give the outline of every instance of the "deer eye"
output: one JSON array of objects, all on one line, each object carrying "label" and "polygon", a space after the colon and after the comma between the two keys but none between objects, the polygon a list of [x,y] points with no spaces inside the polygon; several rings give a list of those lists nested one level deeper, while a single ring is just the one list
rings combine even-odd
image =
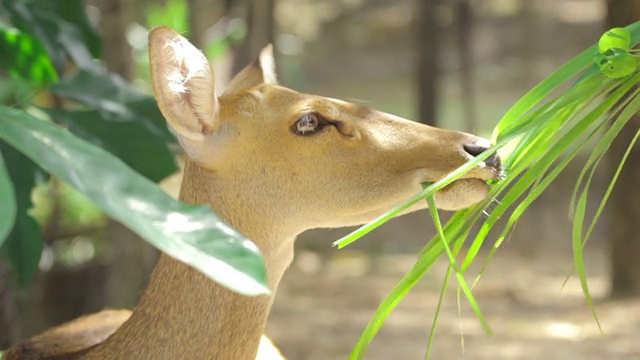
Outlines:
[{"label": "deer eye", "polygon": [[321,129],[323,125],[320,120],[318,115],[315,113],[308,113],[303,115],[298,119],[294,125],[294,130],[296,134],[303,135],[310,135]]}]

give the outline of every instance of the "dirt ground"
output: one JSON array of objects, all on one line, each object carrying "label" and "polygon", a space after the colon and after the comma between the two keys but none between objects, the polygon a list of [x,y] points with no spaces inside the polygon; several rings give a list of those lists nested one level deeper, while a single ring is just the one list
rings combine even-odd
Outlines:
[{"label": "dirt ground", "polygon": [[[522,359],[564,360],[569,359],[597,360],[640,359],[640,300],[622,301],[606,300],[607,288],[606,249],[597,246],[590,248],[585,256],[590,283],[603,333],[598,329],[576,279],[572,278],[563,290],[562,285],[572,263],[571,254],[567,251],[531,256],[508,246],[499,251],[474,292],[494,334],[487,336],[464,298],[460,316],[457,309],[455,286],[451,286],[440,319],[431,359]],[[384,255],[373,258],[356,251],[335,251],[321,260],[316,252],[301,251],[281,284],[266,332],[289,359],[310,360],[345,359],[380,302],[415,261],[414,255]],[[388,319],[369,349],[366,359],[423,359],[430,328],[447,263],[442,261],[413,290]]]}]

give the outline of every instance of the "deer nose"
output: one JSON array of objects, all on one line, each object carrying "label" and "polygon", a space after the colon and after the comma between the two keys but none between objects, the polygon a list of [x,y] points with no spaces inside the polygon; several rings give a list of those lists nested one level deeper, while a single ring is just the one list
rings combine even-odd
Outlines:
[{"label": "deer nose", "polygon": [[[469,144],[463,145],[463,149],[470,155],[474,157],[478,156],[490,148],[489,143],[479,143]],[[501,159],[497,153],[494,153],[484,160],[485,164],[496,169],[500,169],[501,165]]]}]

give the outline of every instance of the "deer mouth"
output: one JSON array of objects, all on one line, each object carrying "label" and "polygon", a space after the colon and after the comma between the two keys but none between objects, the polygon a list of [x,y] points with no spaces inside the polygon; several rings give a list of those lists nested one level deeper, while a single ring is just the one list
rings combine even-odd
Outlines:
[{"label": "deer mouth", "polygon": [[458,211],[470,207],[484,200],[490,192],[491,185],[505,176],[499,156],[493,156],[441,189],[435,194],[435,198],[438,208],[445,210]]},{"label": "deer mouth", "polygon": [[461,177],[439,190],[436,194],[436,203],[439,209],[456,211],[472,206],[484,200],[490,192],[491,185],[502,178],[506,175],[502,169],[499,157],[497,157],[491,162],[484,162]]},{"label": "deer mouth", "polygon": [[461,176],[458,180],[465,179],[472,179],[484,182],[485,183],[490,184],[503,178],[507,175],[502,168],[502,162],[500,157],[496,152],[465,174]]}]

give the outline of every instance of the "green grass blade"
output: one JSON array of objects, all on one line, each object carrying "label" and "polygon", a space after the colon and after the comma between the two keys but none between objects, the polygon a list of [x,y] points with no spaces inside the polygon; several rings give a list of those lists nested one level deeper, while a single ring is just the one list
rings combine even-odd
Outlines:
[{"label": "green grass blade", "polygon": [[455,258],[447,241],[440,221],[435,199],[433,196],[428,196],[427,199],[428,205],[437,230],[438,235],[442,242],[442,245],[449,260],[450,264],[454,269],[454,273],[459,285],[473,309],[487,334],[491,334],[492,332],[484,316],[481,311],[477,302],[471,291],[471,290],[458,266]]},{"label": "green grass blade", "polygon": [[592,63],[592,59],[596,52],[596,48],[594,45],[563,66],[546,79],[531,90],[514,105],[503,117],[495,127],[493,138],[498,141],[513,134],[512,130],[522,116],[530,110],[553,91],[573,77]]},{"label": "green grass blade", "polygon": [[583,221],[586,209],[587,199],[587,193],[583,192],[578,201],[576,212],[574,219],[572,235],[572,247],[574,254],[574,265],[579,278],[582,289],[597,325],[602,333],[602,328],[597,315],[590,292],[587,279],[586,271],[584,265],[582,241],[582,231]]},{"label": "green grass blade", "polygon": [[[607,133],[597,147],[594,153],[602,153],[595,165],[591,175],[592,177],[599,161],[610,146],[613,140],[632,117],[640,111],[640,88],[633,95],[628,98],[633,99],[618,117]],[[608,186],[590,224],[583,241],[583,246],[589,238],[608,200],[612,190],[626,161],[631,149],[637,140],[638,133],[632,140]]]},{"label": "green grass blade", "polygon": [[[614,122],[611,129],[607,131],[598,145],[596,145],[579,174],[576,181],[570,202],[570,210],[574,209],[577,199],[577,195],[584,182],[585,177],[591,167],[597,166],[596,162],[598,162],[602,155],[609,146],[602,147],[600,143],[610,143],[619,132],[621,128],[617,122]],[[634,96],[640,91],[638,89],[633,92],[633,95],[627,97],[620,101],[614,110],[609,112],[617,113],[626,107]],[[640,80],[640,77],[636,77],[630,80],[632,82]],[[609,122],[607,121],[602,123],[605,124]]]},{"label": "green grass blade", "polygon": [[390,313],[400,301],[415,285],[424,275],[430,268],[437,259],[437,257],[421,257],[414,266],[403,278],[382,302],[379,307],[374,316],[365,329],[349,357],[350,360],[363,359],[368,345],[371,341]]},{"label": "green grass blade", "polygon": [[[596,171],[598,164],[610,146],[612,141],[633,116],[640,111],[640,89],[634,92],[627,100],[633,99],[617,118],[598,144],[591,155],[597,155],[586,183],[582,191],[583,195],[587,193],[590,186],[590,182]],[[583,249],[591,235],[599,218],[600,217],[621,172],[626,163],[631,150],[637,141],[640,134],[636,133],[620,162],[606,190],[591,221],[587,231],[581,240]],[[564,287],[570,278],[570,274],[574,272],[576,264],[574,263],[563,283],[562,287]],[[575,209],[573,219],[577,216]],[[618,110],[612,112],[612,117]],[[609,122],[609,118],[607,118],[607,123]]]},{"label": "green grass blade", "polygon": [[[583,147],[579,145],[574,147],[573,151],[566,156],[560,163],[555,166],[551,172],[538,182],[538,186],[530,191],[528,195],[522,200],[512,213],[502,231],[495,241],[492,249],[483,263],[478,275],[474,281],[474,285],[478,282],[484,270],[495,253],[516,223],[524,212],[530,205],[551,183],[564,169],[580,150]],[[548,168],[552,166],[552,163],[547,162],[546,166],[542,172],[546,172]],[[466,259],[470,264],[476,254],[474,254],[470,259]],[[484,241],[483,237],[480,241]],[[474,243],[479,240],[477,238]]]},{"label": "green grass blade", "polygon": [[427,347],[425,355],[425,360],[429,359],[434,341],[440,312],[441,311],[444,300],[453,268],[449,266],[446,273],[444,278],[442,287],[439,295],[438,302],[434,316],[429,334]]}]

